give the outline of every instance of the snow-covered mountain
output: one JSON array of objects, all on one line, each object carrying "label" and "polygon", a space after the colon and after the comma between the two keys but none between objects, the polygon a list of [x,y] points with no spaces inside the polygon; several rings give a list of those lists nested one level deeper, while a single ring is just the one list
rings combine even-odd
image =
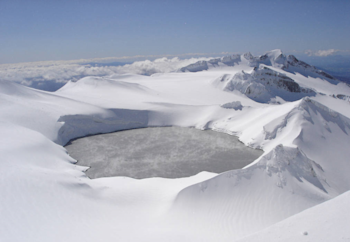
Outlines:
[{"label": "snow-covered mountain", "polygon": [[292,79],[284,74],[273,70],[265,66],[261,65],[258,69],[256,66],[251,73],[245,73],[243,70],[242,73],[238,73],[231,77],[224,75],[213,83],[214,85],[219,86],[225,91],[229,91],[231,92],[236,90],[247,96],[255,101],[265,103],[273,101],[278,103],[277,99],[283,97],[284,100],[289,101],[295,101],[300,99],[306,96],[315,96],[316,92],[309,88],[304,88],[302,87]]},{"label": "snow-covered mountain", "polygon": [[[348,209],[350,184],[349,174],[350,170],[350,87],[324,72],[297,59],[293,56],[286,56],[278,49],[257,57],[247,54],[180,62],[174,60],[174,66],[165,60],[150,72],[134,74],[136,66],[146,68],[142,63],[128,66],[131,73],[115,72],[103,77],[96,75],[69,82],[55,93],[30,88],[10,81],[0,79],[0,180],[0,241],[208,241],[314,241],[345,240],[350,238],[347,228],[350,224]],[[264,154],[247,167],[218,174],[203,172],[191,177],[176,179],[152,178],[139,180],[123,177],[89,179],[83,171],[87,168],[75,165],[75,160],[69,156],[63,146],[71,139],[93,134],[150,126],[176,126],[210,129],[238,136],[243,143],[251,147],[263,149]]]},{"label": "snow-covered mountain", "polygon": [[244,61],[250,66],[254,67],[258,67],[262,64],[269,66],[280,68],[287,71],[292,72],[296,72],[303,73],[306,75],[312,73],[312,74],[321,76],[329,80],[333,80],[334,83],[337,83],[337,79],[323,71],[302,61],[298,60],[295,56],[291,55],[285,56],[280,49],[270,51],[263,55],[258,57],[255,57],[249,52],[242,55],[225,56],[221,58],[214,58],[206,61],[204,60],[197,62],[181,68],[182,72],[188,71],[193,72],[207,70],[211,67],[215,67],[220,65],[233,66],[238,64]]}]

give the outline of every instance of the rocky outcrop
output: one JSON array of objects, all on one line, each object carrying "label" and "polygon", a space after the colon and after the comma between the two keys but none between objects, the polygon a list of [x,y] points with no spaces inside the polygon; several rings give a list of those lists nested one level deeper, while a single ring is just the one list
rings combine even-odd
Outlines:
[{"label": "rocky outcrop", "polygon": [[286,101],[294,101],[306,96],[313,96],[317,94],[314,91],[310,89],[302,87],[292,79],[283,74],[270,69],[264,66],[260,68],[255,68],[251,74],[243,72],[237,74],[228,82],[224,88],[224,90],[228,91],[232,91],[237,90],[244,94],[248,97],[258,102],[264,102],[262,103],[270,102],[272,98],[279,97]]}]

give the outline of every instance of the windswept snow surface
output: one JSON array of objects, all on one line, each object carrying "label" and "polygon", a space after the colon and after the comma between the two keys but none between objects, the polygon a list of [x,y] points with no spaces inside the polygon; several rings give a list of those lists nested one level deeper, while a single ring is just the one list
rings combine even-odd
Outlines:
[{"label": "windswept snow surface", "polygon": [[[0,81],[0,241],[204,241],[328,241],[333,238],[338,241],[350,239],[349,224],[350,153],[350,105],[349,101],[350,87],[292,56],[285,56],[277,49],[259,57],[246,54],[199,61],[207,61],[183,69],[176,67],[177,71],[147,75],[113,73],[105,77],[98,76],[86,77],[76,82],[70,82],[58,91],[52,93],[29,88],[9,81]],[[83,171],[88,167],[77,166],[62,146],[72,139],[89,135],[127,129],[153,126],[176,126],[209,129],[235,135],[246,145],[263,150],[264,154],[244,169],[228,171],[220,174],[202,172],[194,176],[178,179],[151,178],[138,180],[126,177],[101,178],[90,180]],[[254,97],[244,88],[247,83],[254,86],[259,95]]]},{"label": "windswept snow surface", "polygon": [[349,241],[350,239],[349,233],[347,228],[350,223],[350,217],[347,212],[349,207],[350,192],[346,192],[331,200],[306,210],[304,212],[297,214],[270,227],[264,230],[237,241],[240,242],[250,242],[263,241],[278,242],[282,241],[286,242],[290,242],[301,241],[299,242],[310,241],[324,242],[335,241]]}]

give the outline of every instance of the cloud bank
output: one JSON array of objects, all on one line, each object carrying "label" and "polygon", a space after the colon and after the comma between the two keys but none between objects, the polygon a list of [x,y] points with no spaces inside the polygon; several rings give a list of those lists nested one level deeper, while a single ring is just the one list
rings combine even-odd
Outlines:
[{"label": "cloud bank", "polygon": [[309,50],[305,51],[305,55],[306,54],[309,56],[315,56],[324,57],[332,55],[340,51],[335,49],[330,49],[328,50],[319,50],[315,51]]},{"label": "cloud bank", "polygon": [[57,90],[70,80],[75,81],[87,76],[105,76],[128,73],[144,75],[151,75],[155,73],[163,73],[175,71],[183,67],[201,60],[206,60],[211,59],[202,57],[200,58],[180,59],[177,57],[169,59],[165,57],[157,59],[153,61],[148,60],[142,61],[137,61],[131,64],[127,64],[118,66],[107,64],[117,60],[116,58],[87,59],[71,61],[56,61],[38,62],[11,64],[4,64],[0,65],[0,80],[11,81],[42,90],[53,91]]}]

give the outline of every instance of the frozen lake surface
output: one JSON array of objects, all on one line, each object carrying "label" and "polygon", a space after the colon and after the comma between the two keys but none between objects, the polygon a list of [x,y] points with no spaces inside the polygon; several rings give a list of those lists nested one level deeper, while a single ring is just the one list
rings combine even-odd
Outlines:
[{"label": "frozen lake surface", "polygon": [[125,176],[140,179],[153,177],[176,178],[191,176],[203,171],[219,173],[230,170],[241,168],[251,163],[263,153],[261,150],[256,150],[248,147],[239,141],[237,137],[226,134],[213,131],[203,131],[192,128],[168,127],[160,127],[156,128],[146,128],[122,131],[106,134],[97,135],[81,138],[73,141],[65,147],[70,155],[77,160],[79,165],[92,167],[85,172],[90,178],[94,178],[116,176]]}]

